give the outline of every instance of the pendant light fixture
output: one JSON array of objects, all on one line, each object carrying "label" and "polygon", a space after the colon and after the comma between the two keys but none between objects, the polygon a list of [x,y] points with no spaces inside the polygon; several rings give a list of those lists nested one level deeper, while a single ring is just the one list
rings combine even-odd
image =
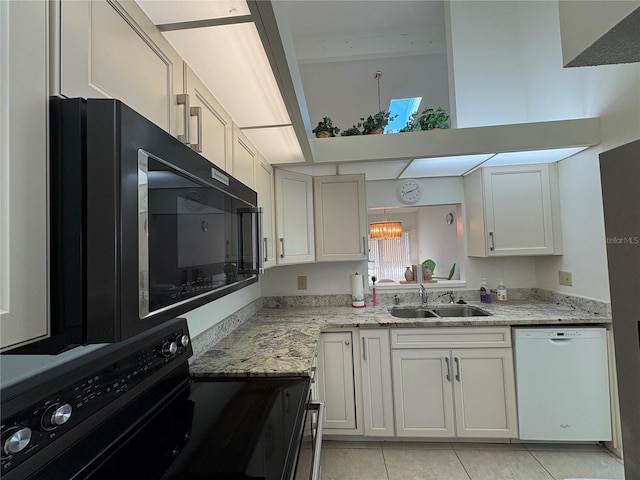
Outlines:
[{"label": "pendant light fixture", "polygon": [[383,217],[383,221],[370,223],[370,239],[385,239],[398,238],[402,236],[402,222],[396,221],[388,221],[386,217],[386,210],[384,210]]}]

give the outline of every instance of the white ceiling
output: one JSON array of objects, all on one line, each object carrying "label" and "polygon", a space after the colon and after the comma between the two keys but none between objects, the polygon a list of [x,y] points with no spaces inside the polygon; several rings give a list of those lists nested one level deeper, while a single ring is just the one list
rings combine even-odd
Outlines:
[{"label": "white ceiling", "polygon": [[[449,89],[444,1],[438,0],[274,0],[273,6],[282,43],[292,42],[293,52],[287,52],[292,82],[298,81],[295,96],[305,102],[299,107],[307,134],[324,115],[340,121],[340,129],[346,129],[360,117],[375,113],[379,105],[385,110],[390,98],[423,96],[420,108],[441,106],[449,111]],[[281,95],[282,87],[273,72],[273,58],[268,58],[262,46],[264,39],[251,20],[251,11],[245,0],[136,0],[146,13],[230,114],[236,123],[269,161],[275,164],[299,164],[305,161],[290,113]],[[532,157],[519,153],[513,155],[461,156],[396,161],[342,162],[336,157],[340,173],[366,172],[368,180],[433,176],[459,176],[481,164],[488,165],[559,160],[558,155],[549,158],[538,151]],[[374,73],[382,70],[379,95]],[[576,151],[561,151],[564,159]]]}]

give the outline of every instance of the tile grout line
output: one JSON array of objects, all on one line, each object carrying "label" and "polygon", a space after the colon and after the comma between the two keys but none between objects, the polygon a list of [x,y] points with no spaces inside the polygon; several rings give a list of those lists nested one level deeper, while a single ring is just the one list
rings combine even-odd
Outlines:
[{"label": "tile grout line", "polygon": [[385,465],[385,471],[387,476],[387,480],[390,480],[389,474],[386,457],[385,452],[385,450],[381,443],[380,447],[382,452],[384,467]]},{"label": "tile grout line", "polygon": [[538,459],[526,446],[526,443],[525,445],[525,451],[542,467],[545,472],[547,472],[551,479],[556,480],[562,480],[564,479],[559,479],[554,476]]},{"label": "tile grout line", "polygon": [[469,480],[473,480],[471,476],[466,467],[460,458],[456,449],[453,447],[452,449],[455,455],[463,469]]}]

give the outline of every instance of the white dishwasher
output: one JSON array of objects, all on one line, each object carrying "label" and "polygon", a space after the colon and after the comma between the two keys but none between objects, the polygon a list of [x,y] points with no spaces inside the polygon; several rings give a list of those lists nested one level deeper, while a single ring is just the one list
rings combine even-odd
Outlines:
[{"label": "white dishwasher", "polygon": [[551,328],[514,328],[514,347],[519,428],[520,440],[571,441],[602,441],[611,440],[611,422],[606,329],[597,327]]}]

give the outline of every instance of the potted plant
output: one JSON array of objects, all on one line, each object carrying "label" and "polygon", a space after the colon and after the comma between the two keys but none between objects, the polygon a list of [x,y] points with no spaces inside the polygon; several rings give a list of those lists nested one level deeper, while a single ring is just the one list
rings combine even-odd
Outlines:
[{"label": "potted plant", "polygon": [[357,126],[354,125],[354,126],[342,131],[340,135],[343,136],[351,136],[362,135],[362,133]]},{"label": "potted plant", "polygon": [[315,133],[317,138],[323,138],[334,137],[340,132],[339,128],[333,126],[331,117],[324,117],[318,124],[316,128],[311,131]]},{"label": "potted plant", "polygon": [[384,130],[384,127],[386,127],[390,121],[394,119],[397,115],[391,117],[390,112],[386,112],[385,110],[381,110],[373,116],[369,115],[366,119],[361,117],[360,121],[357,126],[362,128],[362,135],[373,134],[382,134]]},{"label": "potted plant", "polygon": [[440,108],[435,109],[431,108],[427,108],[418,115],[416,114],[411,115],[405,126],[399,132],[406,132],[449,128],[448,119],[449,121],[449,116],[444,109]]}]

